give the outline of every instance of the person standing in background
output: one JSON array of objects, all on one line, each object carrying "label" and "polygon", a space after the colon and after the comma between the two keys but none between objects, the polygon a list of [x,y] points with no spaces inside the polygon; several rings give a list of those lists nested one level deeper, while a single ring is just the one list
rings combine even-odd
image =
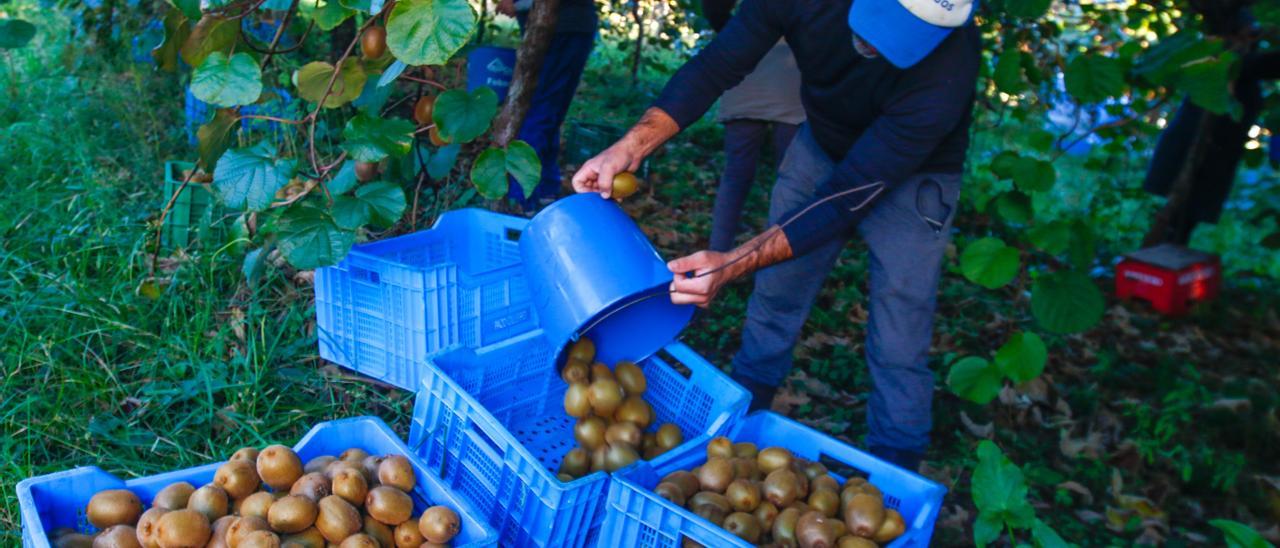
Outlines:
[{"label": "person standing in background", "polygon": [[[544,202],[558,194],[562,178],[558,162],[560,149],[560,131],[594,45],[598,22],[594,0],[561,0],[554,35],[545,55],[529,108],[517,137],[534,148],[541,163],[541,179],[531,196],[525,196],[522,188],[512,180],[508,196],[528,211],[536,209]],[[515,17],[523,31],[534,0],[501,0],[497,9],[499,13]]]}]

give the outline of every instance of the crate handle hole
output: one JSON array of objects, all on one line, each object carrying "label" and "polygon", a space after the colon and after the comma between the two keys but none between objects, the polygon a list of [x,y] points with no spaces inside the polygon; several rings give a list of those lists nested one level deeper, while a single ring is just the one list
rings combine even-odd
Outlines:
[{"label": "crate handle hole", "polygon": [[663,363],[687,380],[692,377],[692,370],[683,364],[684,363],[665,349],[660,349],[655,355]]},{"label": "crate handle hole", "polygon": [[484,442],[496,453],[501,454],[502,452],[499,446],[474,420],[471,424],[471,428],[478,438]]},{"label": "crate handle hole", "polygon": [[854,477],[860,477],[865,479],[869,479],[868,473],[830,456],[824,453],[819,453],[818,458],[814,460],[827,467],[828,471],[846,479],[847,480]]},{"label": "crate handle hole", "polygon": [[353,266],[348,269],[352,279],[365,282],[376,285],[380,285],[380,278],[379,273],[359,267]]},{"label": "crate handle hole", "polygon": [[506,228],[505,231],[504,236],[507,241],[514,242],[518,242],[522,233],[520,230],[512,228]]}]

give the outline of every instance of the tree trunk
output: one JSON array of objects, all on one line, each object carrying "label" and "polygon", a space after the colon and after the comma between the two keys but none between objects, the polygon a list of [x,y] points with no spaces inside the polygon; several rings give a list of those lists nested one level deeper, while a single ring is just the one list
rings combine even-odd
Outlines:
[{"label": "tree trunk", "polygon": [[527,20],[524,37],[518,50],[511,83],[506,101],[496,120],[493,135],[495,144],[504,147],[514,139],[529,109],[533,93],[544,58],[553,37],[558,17],[558,7],[561,0],[535,0]]},{"label": "tree trunk", "polygon": [[639,0],[632,0],[632,14],[637,26],[638,34],[633,55],[631,66],[631,76],[633,87],[638,81],[638,75],[645,35],[645,31],[643,18]]},{"label": "tree trunk", "polygon": [[1205,159],[1212,143],[1210,122],[1214,114],[1206,110],[1201,115],[1198,122],[1197,133],[1187,152],[1187,157],[1171,188],[1165,205],[1156,215],[1148,232],[1143,240],[1143,247],[1149,247],[1171,240],[1174,235],[1171,230],[1182,225],[1188,215],[1186,202],[1189,196],[1197,169]]}]

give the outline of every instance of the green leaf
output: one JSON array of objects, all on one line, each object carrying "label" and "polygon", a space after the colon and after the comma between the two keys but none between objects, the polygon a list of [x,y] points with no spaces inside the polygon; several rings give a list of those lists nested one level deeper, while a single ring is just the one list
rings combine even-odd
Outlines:
[{"label": "green leaf", "polygon": [[1052,255],[1058,255],[1066,250],[1070,241],[1070,230],[1068,224],[1063,221],[1053,221],[1033,227],[1027,232],[1028,240],[1038,249]]},{"label": "green leaf", "polygon": [[1045,14],[1051,4],[1051,0],[992,0],[992,8],[997,12],[1002,12],[1012,17],[1022,19],[1032,20],[1037,19]]},{"label": "green leaf", "polygon": [[371,222],[371,213],[363,202],[351,196],[339,196],[334,198],[331,213],[335,222],[341,229],[354,230]]},{"label": "green leaf", "polygon": [[440,94],[435,101],[433,111],[433,121],[436,125],[441,136],[453,143],[467,143],[487,131],[498,108],[498,99],[496,93],[488,87],[480,87],[470,93],[457,89],[448,90]]},{"label": "green leaf", "polygon": [[961,255],[960,264],[963,275],[971,281],[989,289],[995,289],[1006,285],[1017,275],[1020,265],[1020,256],[1017,249],[1007,246],[1000,238],[988,237],[969,244]]},{"label": "green leaf", "polygon": [[1003,520],[992,514],[984,513],[978,516],[973,525],[974,539],[975,545],[980,548],[984,548],[989,544],[997,540],[1003,532],[1004,528]]},{"label": "green leaf", "polygon": [[196,24],[180,49],[181,58],[191,67],[200,67],[208,55],[215,52],[229,53],[239,37],[239,20],[228,20],[209,15],[203,15]]},{"label": "green leaf", "polygon": [[1031,147],[1043,153],[1049,152],[1052,148],[1057,138],[1057,136],[1050,132],[1045,130],[1033,130],[1027,136],[1027,140]]},{"label": "green leaf", "polygon": [[1096,236],[1088,224],[1077,219],[1071,225],[1071,232],[1067,251],[1068,259],[1075,268],[1084,270],[1092,266],[1096,252]]},{"label": "green leaf", "polygon": [[427,164],[427,172],[432,179],[439,180],[444,178],[450,173],[454,166],[461,147],[459,144],[450,144],[439,148],[430,157]]},{"label": "green leaf", "polygon": [[190,89],[197,99],[218,107],[232,107],[253,104],[261,94],[263,86],[260,67],[251,56],[245,53],[237,53],[229,57],[221,52],[212,52],[192,74]]},{"label": "green leaf", "polygon": [[1123,63],[1117,59],[1106,57],[1096,53],[1084,53],[1077,56],[1069,62],[1064,73],[1066,90],[1079,103],[1095,103],[1122,94],[1125,88]]},{"label": "green leaf", "polygon": [[269,255],[274,246],[273,244],[267,244],[266,246],[249,251],[245,257],[242,266],[242,273],[250,284],[255,283],[261,276],[265,270],[267,256]]},{"label": "green leaf", "polygon": [[185,19],[192,21],[197,21],[201,18],[202,14],[199,0],[169,0],[169,3],[175,10],[183,15]]},{"label": "green leaf", "polygon": [[345,194],[352,189],[356,187],[358,183],[358,179],[355,172],[355,166],[356,162],[353,160],[346,160],[338,171],[328,183],[327,188],[330,194],[334,196],[339,196]]},{"label": "green leaf", "polygon": [[238,118],[231,110],[217,110],[209,122],[199,127],[197,131],[197,147],[201,165],[205,167],[215,166],[218,160],[233,144],[233,130],[239,122]]},{"label": "green leaf", "polygon": [[1026,157],[1019,157],[1011,165],[1011,176],[1014,182],[1020,190],[1031,192],[1042,192],[1050,190],[1056,181],[1056,172],[1053,164],[1047,161]]},{"label": "green leaf", "polygon": [[995,199],[995,205],[997,213],[1008,222],[1016,224],[1025,224],[1031,219],[1033,210],[1030,197],[1020,191],[1014,190],[1002,193]]},{"label": "green leaf", "polygon": [[362,113],[348,120],[342,132],[343,142],[341,146],[354,160],[364,162],[377,162],[388,156],[400,157],[409,152],[413,140],[414,124],[406,120],[396,118],[388,119],[379,118]]},{"label": "green leaf", "polygon": [[409,65],[442,65],[455,55],[470,39],[476,28],[476,16],[468,0],[403,0],[396,3],[387,20],[387,45],[394,57]]},{"label": "green leaf", "polygon": [[36,27],[27,21],[19,19],[9,19],[0,19],[0,49],[15,49],[23,47],[29,43],[34,37],[36,33]]},{"label": "green leaf", "polygon": [[406,207],[406,197],[402,188],[394,183],[381,181],[364,184],[357,189],[354,198],[362,202],[369,211],[372,224],[385,228],[393,225],[399,221]]},{"label": "green leaf", "polygon": [[1030,528],[1034,522],[1034,510],[1027,501],[1028,488],[1021,470],[1006,457],[995,443],[989,440],[983,440],[978,444],[977,453],[979,461],[972,476],[971,485],[973,500],[981,515],[986,514],[998,519],[1012,527],[1022,529]]},{"label": "green leaf", "polygon": [[1134,72],[1154,85],[1163,86],[1170,86],[1175,84],[1186,66],[1217,58],[1224,51],[1224,43],[1220,38],[1206,37],[1194,30],[1183,30],[1169,37],[1164,38],[1148,49],[1134,67]]},{"label": "green leaf", "polygon": [[270,207],[276,192],[288,183],[289,171],[285,161],[276,159],[274,147],[265,141],[248,148],[230,150],[219,159],[215,167],[213,183],[226,205],[233,208],[246,208],[256,210],[264,210]]},{"label": "green leaf", "polygon": [[1022,71],[1022,53],[1016,50],[1006,50],[1000,54],[993,72],[993,79],[998,89],[1003,92],[1014,95],[1018,94],[1026,90],[1027,86]]},{"label": "green leaf", "polygon": [[995,363],[1006,376],[1017,383],[1023,383],[1038,377],[1043,371],[1047,358],[1047,349],[1042,339],[1034,333],[1026,332],[1015,333],[995,354]]},{"label": "green leaf", "polygon": [[525,196],[531,196],[541,178],[541,164],[535,150],[526,142],[519,140],[515,140],[508,145],[506,151],[506,170],[514,177],[521,187]]},{"label": "green leaf", "polygon": [[1038,278],[1032,288],[1031,305],[1033,315],[1041,326],[1050,331],[1057,333],[1072,333],[1086,330],[1099,323],[1105,308],[1105,299],[1101,292],[1089,277],[1076,271],[1061,271]]},{"label": "green leaf", "polygon": [[1209,111],[1218,114],[1225,114],[1237,107],[1231,94],[1230,87],[1234,79],[1238,56],[1231,52],[1226,52],[1216,59],[1208,59],[1183,66],[1178,76],[1176,86],[1181,91],[1187,93],[1191,101]]},{"label": "green leaf", "polygon": [[325,92],[335,72],[334,66],[326,62],[317,61],[306,64],[293,74],[293,83],[298,91],[299,96],[312,103],[317,103],[324,97],[324,108],[337,108],[359,97],[368,77],[356,58],[348,58],[342,63],[338,78],[334,83],[327,98]]},{"label": "green leaf", "polygon": [[1031,528],[1032,542],[1039,548],[1068,548],[1070,545],[1050,526],[1038,518],[1033,523]]},{"label": "green leaf", "polygon": [[371,115],[376,116],[382,111],[395,88],[391,86],[382,87],[378,85],[379,79],[372,78],[373,74],[369,74],[366,82],[360,96],[351,103],[361,111]]},{"label": "green leaf", "polygon": [[1232,520],[1222,519],[1215,519],[1208,522],[1223,532],[1227,548],[1274,548],[1271,544],[1255,530],[1244,524]]},{"label": "green leaf", "polygon": [[1013,177],[1016,165],[1023,159],[1017,153],[1005,150],[1001,152],[992,158],[990,166],[992,173],[1001,179],[1009,179]]},{"label": "green leaf", "polygon": [[163,22],[165,33],[163,41],[151,51],[151,55],[160,69],[169,72],[176,72],[178,65],[178,59],[179,51],[190,35],[191,31],[191,23],[178,9],[172,9],[167,12]]},{"label": "green leaf", "polygon": [[333,30],[355,14],[355,11],[343,6],[340,2],[333,0],[323,0],[322,4],[317,1],[317,5],[311,13],[313,19],[316,23],[317,27],[326,32]]},{"label": "green leaf", "polygon": [[317,208],[304,206],[294,206],[283,212],[277,224],[278,245],[285,258],[295,267],[302,271],[335,264],[345,256],[355,241],[356,232],[341,229],[327,213]]},{"label": "green leaf", "polygon": [[473,184],[480,194],[487,199],[499,199],[506,195],[508,188],[508,184],[505,153],[502,149],[491,147],[481,153],[473,162],[470,175]]},{"label": "green leaf", "polygon": [[998,394],[1004,380],[1004,376],[999,368],[980,357],[970,356],[961,359],[952,365],[947,377],[947,384],[953,393],[968,400],[985,405],[994,399]]}]

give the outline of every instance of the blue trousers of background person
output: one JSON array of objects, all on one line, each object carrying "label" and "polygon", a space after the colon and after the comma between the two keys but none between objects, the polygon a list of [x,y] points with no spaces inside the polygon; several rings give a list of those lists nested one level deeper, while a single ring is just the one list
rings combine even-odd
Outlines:
[{"label": "blue trousers of background person", "polygon": [[509,197],[528,210],[535,209],[540,200],[558,195],[562,178],[559,165],[560,131],[579,83],[595,40],[595,34],[571,32],[556,32],[545,56],[533,94],[531,104],[517,137],[526,142],[536,151],[542,167],[541,180],[531,196],[525,197],[522,189],[513,179],[510,184]]},{"label": "blue trousers of background person", "polygon": [[738,233],[745,201],[754,181],[759,160],[766,142],[772,137],[775,168],[780,163],[799,126],[795,124],[749,119],[733,119],[724,122],[724,147],[726,166],[718,186],[713,211],[713,220],[709,248],[714,251],[727,251],[731,249]]},{"label": "blue trousers of background person", "polygon": [[[918,174],[891,184],[887,192],[878,199],[856,229],[869,248],[869,319],[866,329],[866,358],[872,387],[867,410],[868,434],[865,442],[873,454],[914,471],[928,443],[934,376],[927,364],[939,279],[960,190],[961,174]],[[848,239],[855,236],[851,233],[799,257],[758,271],[748,307],[741,350],[733,358],[733,377],[745,385],[779,386],[791,370],[794,346],[815,299]],[[827,180],[835,166],[805,125],[800,128],[782,162],[772,194],[769,215],[770,224],[778,223],[780,217],[816,199],[818,186]]]}]

